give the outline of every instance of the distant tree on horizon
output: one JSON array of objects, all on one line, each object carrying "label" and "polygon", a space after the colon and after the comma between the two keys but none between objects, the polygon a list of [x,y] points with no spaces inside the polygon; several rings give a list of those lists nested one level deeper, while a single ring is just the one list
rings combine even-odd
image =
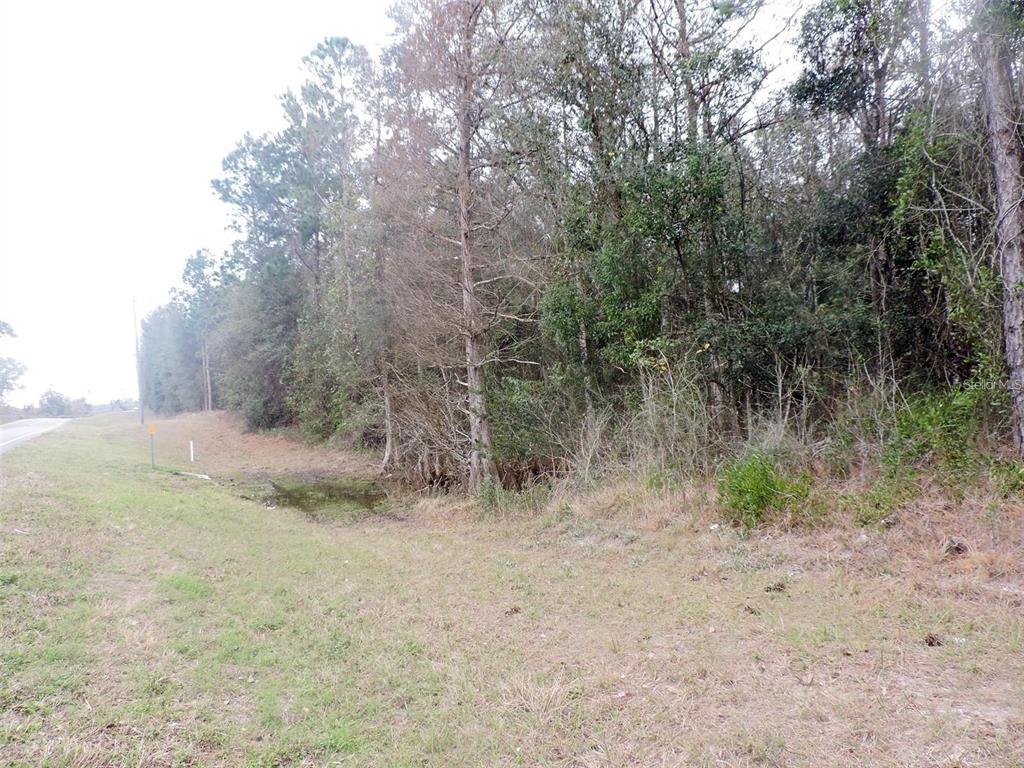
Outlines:
[{"label": "distant tree on horizon", "polygon": [[78,417],[90,415],[93,407],[83,398],[72,399],[50,388],[40,398],[38,409],[40,415],[51,417]]},{"label": "distant tree on horizon", "polygon": [[[6,394],[19,388],[18,381],[25,372],[25,366],[14,358],[0,357],[0,405],[6,405]],[[15,333],[10,325],[4,321],[0,321],[0,338],[7,337],[15,337]]]}]

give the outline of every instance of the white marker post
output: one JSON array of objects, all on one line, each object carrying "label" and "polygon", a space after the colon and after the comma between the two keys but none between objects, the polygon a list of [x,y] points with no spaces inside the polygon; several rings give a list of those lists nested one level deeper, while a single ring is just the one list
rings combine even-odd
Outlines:
[{"label": "white marker post", "polygon": [[194,444],[192,440],[189,441],[190,455],[190,463],[194,463],[195,459],[194,458]]}]

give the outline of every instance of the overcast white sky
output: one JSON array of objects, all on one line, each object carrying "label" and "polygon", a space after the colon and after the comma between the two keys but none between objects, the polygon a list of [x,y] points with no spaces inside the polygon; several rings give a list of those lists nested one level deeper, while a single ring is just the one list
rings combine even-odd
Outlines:
[{"label": "overcast white sky", "polygon": [[277,95],[300,81],[300,61],[322,38],[339,34],[376,51],[386,43],[391,30],[386,0],[290,0],[281,3],[258,0],[180,0],[174,3],[91,1],[0,0],[0,318],[13,326],[18,338],[0,341],[0,356],[16,357],[28,367],[21,389],[8,397],[16,405],[34,402],[48,387],[96,403],[136,395],[131,301],[136,298],[140,318],[167,299],[189,254],[204,246],[218,253],[229,244],[226,209],[213,195],[209,181],[220,173],[220,161],[246,131],[257,133],[280,126]]}]

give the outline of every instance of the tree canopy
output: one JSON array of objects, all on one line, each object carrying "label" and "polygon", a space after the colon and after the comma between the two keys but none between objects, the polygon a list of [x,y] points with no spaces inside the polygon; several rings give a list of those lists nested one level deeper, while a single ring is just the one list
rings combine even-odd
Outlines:
[{"label": "tree canopy", "polygon": [[[1021,9],[1018,3],[984,0],[972,15],[938,24],[926,0],[821,0],[801,16],[796,43],[801,69],[790,82],[773,87],[765,50],[785,29],[772,29],[757,2],[554,0],[417,0],[396,5],[397,37],[377,60],[345,38],[326,39],[305,60],[305,81],[280,99],[286,126],[274,134],[242,137],[213,187],[234,212],[237,243],[220,258],[201,251],[187,262],[183,289],[144,323],[142,365],[147,404],[165,413],[222,406],[242,413],[251,429],[294,424],[323,439],[334,436],[381,450],[385,467],[423,482],[518,482],[509,476],[587,462],[589,433],[618,453],[655,451],[661,463],[681,464],[684,438],[711,455],[770,417],[805,436],[830,436],[854,393],[975,392],[989,429],[1007,435],[1013,416],[1007,386],[1007,305],[1016,288],[1000,282],[1017,229],[998,235],[995,185],[1021,178]],[[1004,105],[1017,153],[999,182],[999,145],[990,143],[994,103]],[[987,98],[986,62],[1005,77],[999,103]],[[989,62],[978,43],[997,36]]]}]

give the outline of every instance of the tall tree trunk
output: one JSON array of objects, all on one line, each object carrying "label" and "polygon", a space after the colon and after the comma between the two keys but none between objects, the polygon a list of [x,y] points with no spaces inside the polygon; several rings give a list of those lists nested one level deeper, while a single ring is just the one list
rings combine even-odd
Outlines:
[{"label": "tall tree trunk", "polygon": [[[593,384],[590,368],[588,336],[586,321],[581,319],[577,336],[577,343],[583,371],[584,396],[586,415],[589,423],[593,423],[594,411],[592,392]],[[577,270],[576,279],[576,289],[579,296],[584,296],[583,283]]]},{"label": "tall tree trunk", "polygon": [[917,0],[918,65],[918,73],[920,89],[920,101],[921,105],[927,105],[930,96],[931,86],[931,52],[930,29],[930,12],[931,0]]},{"label": "tall tree trunk", "polygon": [[205,337],[201,340],[201,347],[202,369],[204,389],[204,411],[213,411],[212,382],[207,341]]},{"label": "tall tree trunk", "polygon": [[871,123],[869,144],[872,148],[880,146],[887,146],[889,142],[888,121],[888,109],[886,89],[888,77],[888,63],[883,63],[880,51],[875,47],[872,56],[872,95],[870,119]]},{"label": "tall tree trunk", "polygon": [[[866,239],[871,302],[876,317],[879,323],[878,354],[877,366],[880,374],[895,376],[892,366],[892,343],[888,320],[887,292],[892,280],[892,265],[887,241],[880,222],[874,222]],[[873,43],[870,54],[871,60],[872,95],[864,116],[863,139],[865,150],[872,163],[878,163],[885,148],[889,146],[887,89],[889,67],[877,45]]]},{"label": "tall tree trunk", "polygon": [[691,142],[697,140],[698,110],[696,91],[690,71],[691,43],[689,35],[688,18],[685,0],[676,0],[675,4],[678,18],[679,27],[677,41],[677,53],[683,67],[683,82],[687,113],[687,140]]},{"label": "tall tree trunk", "polygon": [[[375,247],[375,264],[374,277],[378,294],[377,298],[384,309],[382,328],[381,348],[375,357],[380,378],[384,415],[384,448],[381,466],[384,473],[391,472],[396,462],[396,429],[392,393],[391,366],[392,356],[391,316],[387,310],[388,302],[384,300],[387,289],[387,226],[382,229],[380,240]],[[373,104],[374,108],[375,143],[373,157],[373,196],[378,195],[383,183],[380,166],[382,154],[383,134],[383,98],[379,91]]]},{"label": "tall tree trunk", "polygon": [[381,373],[381,379],[384,415],[384,432],[385,442],[382,463],[382,469],[386,472],[390,470],[394,464],[395,434],[390,375],[388,362],[384,362]]},{"label": "tall tree trunk", "polygon": [[999,0],[979,0],[979,41],[983,89],[988,121],[988,129],[996,192],[996,239],[1003,286],[1003,327],[1005,359],[1007,366],[1014,421],[1013,436],[1019,454],[1024,458],[1024,148],[1017,130],[1022,114],[1021,104],[1016,102],[1004,20],[1010,10]]},{"label": "tall tree trunk", "polygon": [[466,372],[471,446],[469,458],[470,484],[473,489],[477,489],[485,478],[494,479],[496,471],[492,456],[491,431],[483,391],[482,370],[483,320],[481,307],[477,294],[473,251],[471,246],[473,197],[472,190],[471,148],[474,123],[473,106],[474,77],[472,55],[472,40],[483,2],[463,2],[464,15],[461,40],[459,82],[460,88],[458,110],[458,198],[465,344]]}]

